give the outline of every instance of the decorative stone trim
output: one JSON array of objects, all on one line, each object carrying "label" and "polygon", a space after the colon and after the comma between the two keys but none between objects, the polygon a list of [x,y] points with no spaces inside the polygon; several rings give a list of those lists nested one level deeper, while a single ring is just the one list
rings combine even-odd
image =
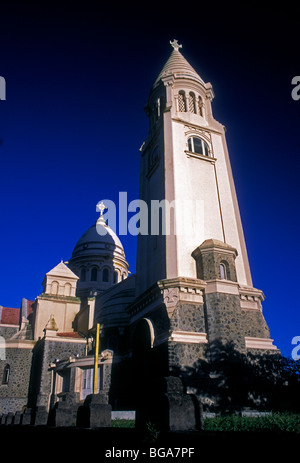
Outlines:
[{"label": "decorative stone trim", "polygon": [[188,158],[191,157],[199,159],[205,161],[212,163],[210,164],[216,164],[214,163],[218,160],[217,159],[210,156],[207,156],[199,154],[186,150],[185,149],[185,153]]},{"label": "decorative stone trim", "polygon": [[247,288],[241,287],[239,288],[240,300],[241,307],[242,309],[253,310],[258,310],[262,311],[262,307],[261,303],[263,302],[265,298],[264,293],[260,290],[253,288]]},{"label": "decorative stone trim", "polygon": [[138,316],[138,319],[143,312],[148,313],[151,309],[156,307],[158,302],[161,297],[161,292],[160,288],[156,285],[155,285],[150,288],[137,299],[134,303],[129,305],[126,309],[127,313],[129,314],[133,322]]},{"label": "decorative stone trim", "polygon": [[207,286],[205,290],[206,295],[207,294],[220,292],[218,293],[221,293],[239,295],[239,287],[238,283],[229,280],[221,279],[217,279],[213,280],[208,280],[207,282]]},{"label": "decorative stone trim", "polygon": [[273,345],[273,339],[267,338],[246,337],[245,337],[245,341],[246,349],[256,349],[273,350],[277,350],[277,346]]},{"label": "decorative stone trim", "polygon": [[128,313],[132,318],[133,322],[137,316],[139,317],[144,313],[148,313],[158,305],[158,303],[164,303],[170,316],[178,302],[189,302],[203,304],[203,292],[206,287],[206,282],[198,279],[179,277],[178,278],[162,280],[158,281],[156,285],[153,286],[140,296],[137,301],[136,301],[126,309]]},{"label": "decorative stone trim", "polygon": [[33,349],[34,345],[35,345],[35,341],[27,340],[15,340],[8,339],[5,343],[5,349],[11,348],[18,349]]},{"label": "decorative stone trim", "polygon": [[[94,368],[94,355],[84,357],[80,358],[70,357],[61,360],[56,363],[53,362],[49,364],[49,368],[54,369],[56,371],[60,371],[66,368],[74,368],[72,367],[81,368],[87,368],[85,367]],[[101,352],[99,356],[98,363],[99,366],[104,364],[108,364],[115,363],[121,361],[124,357],[114,355],[113,351],[108,349]]]},{"label": "decorative stone trim", "polygon": [[171,341],[186,343],[198,343],[196,344],[203,343],[207,343],[207,337],[206,333],[202,333],[186,331],[174,331],[171,335],[169,339]]},{"label": "decorative stone trim", "polygon": [[65,337],[61,336],[55,336],[46,334],[43,339],[47,341],[51,341],[61,343],[83,344],[86,344],[86,339],[84,338]]}]

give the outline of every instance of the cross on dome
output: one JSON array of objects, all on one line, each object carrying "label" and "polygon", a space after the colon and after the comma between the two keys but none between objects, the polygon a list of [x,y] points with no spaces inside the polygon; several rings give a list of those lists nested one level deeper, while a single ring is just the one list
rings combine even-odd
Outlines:
[{"label": "cross on dome", "polygon": [[106,208],[107,210],[107,208],[104,204],[102,200],[101,202],[97,204],[97,207],[100,212],[100,216],[103,216],[103,213]]},{"label": "cross on dome", "polygon": [[103,212],[107,209],[108,209],[103,202],[104,201],[102,201],[98,203],[96,207],[100,212],[100,216],[97,221],[97,223],[103,224],[106,225],[106,221],[103,216]]},{"label": "cross on dome", "polygon": [[174,48],[175,51],[179,51],[179,48],[182,48],[182,45],[180,44],[178,44],[178,40],[174,39],[173,41],[170,41],[170,45]]}]

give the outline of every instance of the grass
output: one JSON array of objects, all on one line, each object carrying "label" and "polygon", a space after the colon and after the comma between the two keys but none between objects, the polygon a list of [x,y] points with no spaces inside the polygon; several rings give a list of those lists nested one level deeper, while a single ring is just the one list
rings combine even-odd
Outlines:
[{"label": "grass", "polygon": [[[232,414],[232,415],[217,416],[213,418],[206,418],[204,421],[204,431],[223,431],[227,432],[236,431],[251,431],[260,432],[264,431],[273,432],[287,432],[300,433],[300,414],[292,413],[273,413],[269,415],[254,417],[245,417]],[[111,421],[111,427],[118,428],[135,428],[135,420],[115,419]]]},{"label": "grass", "polygon": [[244,417],[236,415],[220,416],[212,418],[206,418],[204,422],[204,431],[254,431],[259,432],[263,431],[282,432],[293,432],[300,433],[300,414],[288,413],[273,413],[269,415],[258,417]]},{"label": "grass", "polygon": [[118,428],[135,428],[135,420],[121,419],[113,419],[111,422],[111,427]]}]

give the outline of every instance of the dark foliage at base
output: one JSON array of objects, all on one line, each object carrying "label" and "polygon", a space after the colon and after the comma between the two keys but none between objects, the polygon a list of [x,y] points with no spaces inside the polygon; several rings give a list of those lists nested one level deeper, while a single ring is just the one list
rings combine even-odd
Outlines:
[{"label": "dark foliage at base", "polygon": [[254,353],[243,354],[236,350],[232,343],[224,344],[215,341],[209,345],[207,349],[205,359],[199,359],[193,366],[182,369],[177,369],[174,373],[182,378],[184,382],[200,399],[204,409],[221,413],[228,413],[249,408],[263,411],[267,410],[300,412],[300,361],[288,359],[273,351],[264,354]]}]

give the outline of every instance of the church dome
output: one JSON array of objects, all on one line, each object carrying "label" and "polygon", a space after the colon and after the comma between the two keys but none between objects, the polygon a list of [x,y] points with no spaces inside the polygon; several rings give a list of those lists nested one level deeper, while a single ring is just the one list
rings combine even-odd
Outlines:
[{"label": "church dome", "polygon": [[104,219],[102,210],[99,218],[96,223],[92,226],[80,237],[75,246],[71,257],[69,261],[69,267],[79,278],[77,285],[77,295],[87,297],[103,291],[122,280],[128,277],[128,264],[126,260],[124,249],[120,240],[116,234],[106,223]]},{"label": "church dome", "polygon": [[74,257],[87,255],[92,254],[102,254],[104,250],[109,250],[118,252],[124,255],[124,250],[120,240],[112,229],[108,225],[98,222],[89,228],[80,238],[75,246],[72,254],[72,258]]}]

